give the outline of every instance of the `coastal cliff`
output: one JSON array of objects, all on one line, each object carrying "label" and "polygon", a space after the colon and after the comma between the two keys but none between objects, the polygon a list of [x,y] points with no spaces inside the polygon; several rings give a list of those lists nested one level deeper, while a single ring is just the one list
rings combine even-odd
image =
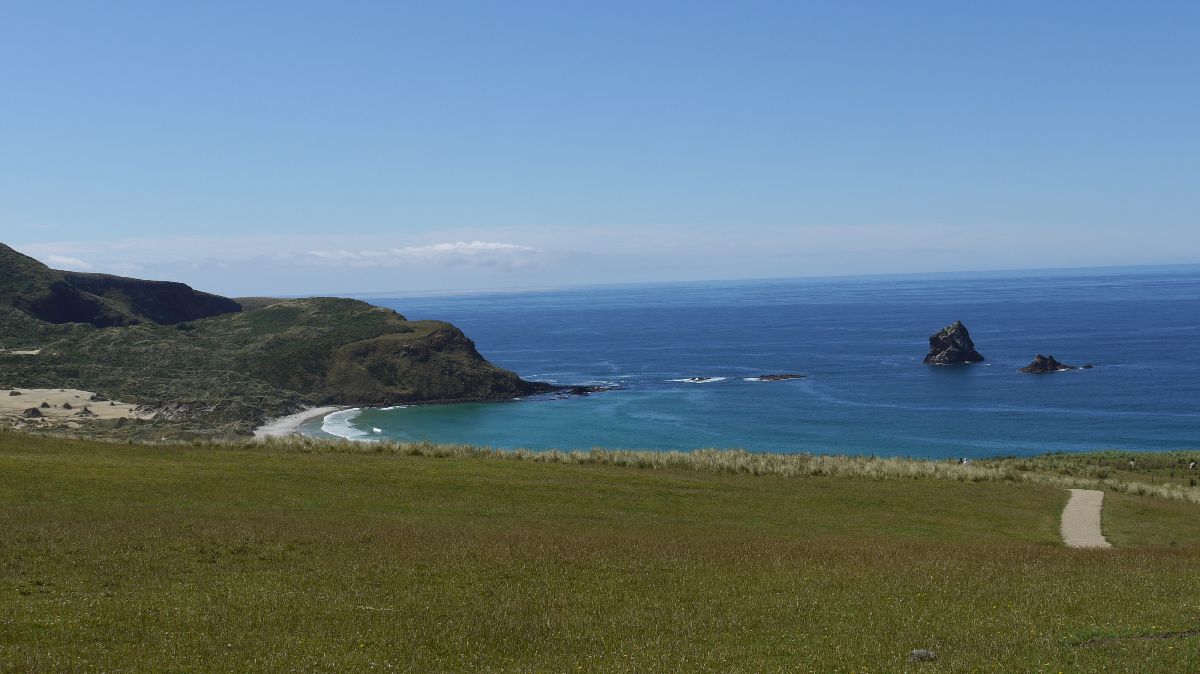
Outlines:
[{"label": "coastal cliff", "polygon": [[81,389],[135,404],[156,420],[89,421],[85,430],[127,436],[245,433],[261,422],[312,405],[360,405],[504,399],[554,389],[550,385],[527,381],[487,361],[458,327],[439,321],[410,321],[395,311],[355,300],[330,298],[236,300],[199,292],[183,284],[56,271],[0,243],[0,388]]}]

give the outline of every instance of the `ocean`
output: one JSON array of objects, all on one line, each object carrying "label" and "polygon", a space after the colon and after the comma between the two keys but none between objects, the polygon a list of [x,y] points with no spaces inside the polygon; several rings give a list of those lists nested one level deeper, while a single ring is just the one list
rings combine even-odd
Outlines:
[{"label": "ocean", "polygon": [[[1200,266],[637,285],[411,297],[363,298],[416,319],[435,318],[458,324],[489,360],[528,379],[567,384],[617,385],[622,389],[578,397],[537,396],[509,402],[401,407],[347,411],[307,424],[303,432],[366,439],[423,440],[511,448],[688,450],[698,448],[741,448],[752,451],[860,454],[938,458],[1033,454],[1054,451],[1200,449]],[[922,365],[931,333],[956,320],[964,321],[986,362],[964,366]],[[1093,369],[1038,375],[1017,373],[1040,352],[1072,365],[1094,364]],[[803,373],[803,380],[752,381],[761,374]]]}]

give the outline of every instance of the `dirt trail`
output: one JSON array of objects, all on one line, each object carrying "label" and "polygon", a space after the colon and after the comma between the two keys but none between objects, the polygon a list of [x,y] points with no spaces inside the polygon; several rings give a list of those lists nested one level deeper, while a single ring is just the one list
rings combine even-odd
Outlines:
[{"label": "dirt trail", "polygon": [[1062,514],[1061,532],[1064,542],[1068,547],[1083,548],[1112,548],[1101,532],[1101,514],[1104,492],[1096,490],[1070,489],[1071,496]]}]

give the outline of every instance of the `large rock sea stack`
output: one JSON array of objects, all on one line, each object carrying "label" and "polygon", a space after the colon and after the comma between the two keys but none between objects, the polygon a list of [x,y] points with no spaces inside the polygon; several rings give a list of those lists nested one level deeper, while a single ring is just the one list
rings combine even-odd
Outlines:
[{"label": "large rock sea stack", "polygon": [[943,328],[929,338],[930,350],[924,360],[925,364],[967,364],[986,360],[983,356],[977,351],[967,329],[960,320]]}]

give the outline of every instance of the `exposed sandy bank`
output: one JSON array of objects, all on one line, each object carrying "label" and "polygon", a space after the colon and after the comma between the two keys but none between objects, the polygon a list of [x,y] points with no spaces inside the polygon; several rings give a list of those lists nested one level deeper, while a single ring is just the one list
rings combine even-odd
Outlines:
[{"label": "exposed sandy bank", "polygon": [[[93,392],[74,389],[0,389],[0,418],[19,426],[60,426],[65,423],[70,428],[97,419],[131,418],[148,419],[153,415],[136,411],[136,405],[115,401],[93,401]],[[34,407],[41,417],[26,418],[23,412]],[[90,414],[82,412],[86,408]],[[15,391],[20,395],[11,395]]]}]

